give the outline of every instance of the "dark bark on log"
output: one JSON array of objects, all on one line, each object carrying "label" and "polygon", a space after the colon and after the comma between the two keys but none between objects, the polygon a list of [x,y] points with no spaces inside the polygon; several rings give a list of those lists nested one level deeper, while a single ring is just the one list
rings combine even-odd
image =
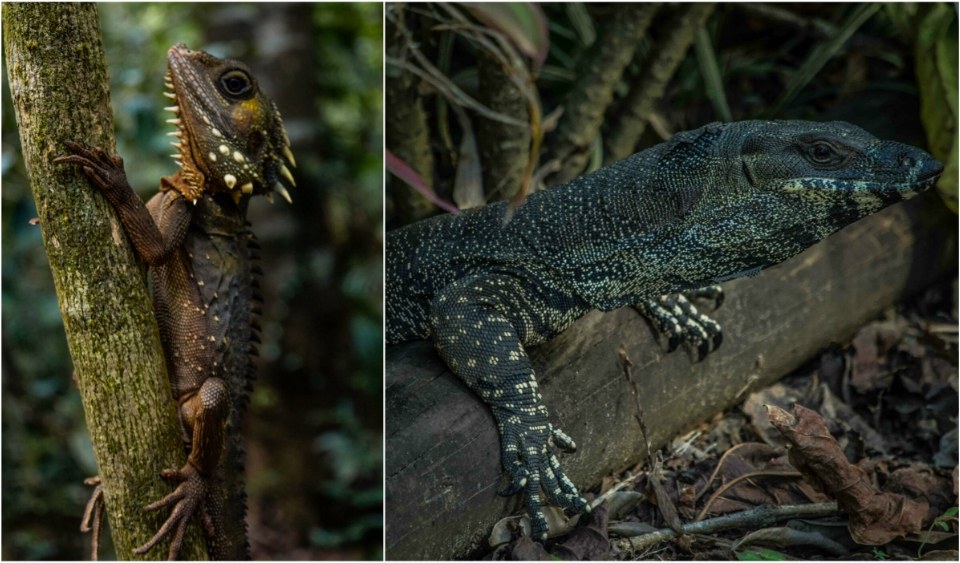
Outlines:
[{"label": "dark bark on log", "polygon": [[[159,336],[144,275],[112,209],[75,166],[54,166],[52,159],[67,153],[62,141],[69,140],[115,150],[106,65],[101,44],[96,4],[11,3],[3,6],[4,44],[10,85],[24,157],[36,205],[85,414],[103,484],[107,513],[119,559],[151,559],[166,555],[167,540],[145,556],[134,555],[131,549],[148,541],[164,521],[169,511],[146,513],[142,508],[173,490],[158,474],[164,468],[181,468],[186,459]],[[198,528],[191,526],[180,555],[191,560],[207,556]]]},{"label": "dark bark on log", "polygon": [[[934,194],[893,207],[860,222],[756,278],[736,280],[726,285],[726,302],[714,315],[726,332],[723,346],[703,362],[694,365],[683,351],[665,355],[644,320],[631,309],[588,314],[555,340],[530,351],[552,419],[579,444],[578,452],[560,456],[567,473],[582,490],[589,490],[606,474],[632,465],[647,456],[635,416],[636,403],[617,357],[621,346],[633,364],[632,375],[642,391],[641,402],[650,445],[657,449],[679,434],[801,365],[825,345],[844,340],[889,305],[957,271],[956,217],[945,210]],[[386,554],[391,559],[446,559],[466,556],[484,544],[492,524],[522,508],[519,497],[506,499],[496,496],[501,476],[497,433],[490,411],[451,374],[427,342],[388,347],[386,379],[386,542]]]}]

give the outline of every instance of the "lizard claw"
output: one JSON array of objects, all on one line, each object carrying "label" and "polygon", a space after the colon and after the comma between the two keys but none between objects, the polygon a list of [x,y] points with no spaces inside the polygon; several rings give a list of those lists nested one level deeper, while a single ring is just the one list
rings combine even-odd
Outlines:
[{"label": "lizard claw", "polygon": [[658,334],[667,339],[667,353],[677,349],[681,343],[690,349],[697,362],[701,361],[710,353],[717,349],[722,342],[722,334],[720,325],[708,316],[700,312],[689,298],[705,299],[713,302],[716,309],[723,301],[723,294],[720,286],[711,286],[681,294],[662,295],[656,298],[644,300],[634,307],[649,320]]},{"label": "lizard claw", "polygon": [[56,164],[73,164],[81,166],[84,173],[94,184],[97,188],[104,192],[116,190],[116,186],[125,185],[126,181],[122,158],[117,155],[111,155],[98,147],[89,147],[69,141],[64,141],[64,145],[72,153],[54,158],[52,162]]},{"label": "lizard claw", "polygon": [[104,503],[103,488],[99,476],[94,476],[84,480],[84,484],[95,487],[85,507],[80,527],[81,533],[92,532],[91,557],[91,561],[97,561],[101,534],[102,530]]},{"label": "lizard claw", "polygon": [[[207,482],[191,464],[187,462],[181,470],[165,469],[160,473],[165,479],[178,481],[179,484],[175,490],[161,499],[146,506],[144,510],[153,511],[168,507],[172,507],[170,515],[154,536],[143,545],[132,551],[137,554],[143,554],[147,552],[173,531],[173,537],[171,541],[168,556],[168,560],[175,560],[181,548],[187,525],[192,515],[202,506],[206,494]],[[210,522],[204,522],[205,527]]]},{"label": "lizard claw", "polygon": [[500,430],[502,462],[510,480],[507,486],[497,493],[503,496],[510,496],[525,490],[525,507],[531,521],[532,538],[538,541],[546,541],[548,534],[548,526],[543,510],[547,503],[577,513],[588,510],[587,502],[580,495],[576,487],[563,471],[555,454],[555,449],[575,450],[576,446],[571,438],[548,422],[544,423],[533,420],[521,422],[520,416],[494,407],[494,414]]}]

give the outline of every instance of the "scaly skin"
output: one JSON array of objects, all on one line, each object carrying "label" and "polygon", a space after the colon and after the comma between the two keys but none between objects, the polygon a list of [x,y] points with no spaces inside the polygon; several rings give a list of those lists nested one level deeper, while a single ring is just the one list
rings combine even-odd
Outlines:
[{"label": "scaly skin", "polygon": [[[54,162],[78,165],[115,210],[137,254],[151,269],[154,305],[173,393],[180,415],[189,457],[184,467],[163,469],[161,476],[177,484],[172,493],[146,506],[146,510],[170,509],[169,516],[157,533],[134,553],[145,553],[170,536],[169,559],[178,557],[186,527],[196,513],[205,529],[209,554],[216,559],[249,559],[245,520],[245,496],[242,483],[243,455],[240,427],[254,373],[251,357],[259,340],[258,247],[245,216],[252,195],[273,195],[274,190],[291,200],[280,180],[294,186],[288,167],[295,165],[278,111],[260,90],[246,65],[176,45],[169,50],[168,96],[174,100],[175,144],[180,172],[161,179],[160,191],[145,206],[129,186],[120,157],[106,154],[103,150],[66,142],[70,155],[57,158]],[[89,482],[97,486],[85,513],[83,528],[94,530],[94,553],[96,557],[103,494],[98,480]]]},{"label": "scaly skin", "polygon": [[546,502],[578,513],[587,505],[560,467],[555,448],[573,449],[574,442],[551,423],[524,348],[552,339],[590,309],[611,310],[628,305],[639,308],[669,335],[672,347],[685,338],[701,357],[720,344],[719,327],[682,299],[659,296],[707,287],[700,295],[717,301],[721,295],[711,286],[782,262],[851,222],[933,186],[943,166],[924,151],[897,143],[882,141],[847,123],[748,121],[711,125],[676,135],[673,139],[573,181],[532,196],[511,213],[505,202],[421,221],[389,233],[386,242],[386,298],[388,343],[431,338],[444,361],[492,410],[500,434],[502,464],[511,481],[503,495],[525,491],[534,539],[545,540],[548,529],[542,511]]}]

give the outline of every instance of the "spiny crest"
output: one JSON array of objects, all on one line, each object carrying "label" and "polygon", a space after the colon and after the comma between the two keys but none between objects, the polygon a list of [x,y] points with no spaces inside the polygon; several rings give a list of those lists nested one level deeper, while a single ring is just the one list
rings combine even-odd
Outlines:
[{"label": "spiny crest", "polygon": [[174,113],[175,117],[166,121],[177,128],[169,134],[177,139],[171,143],[179,151],[172,156],[182,169],[181,176],[186,181],[179,186],[183,196],[194,203],[205,193],[228,192],[237,203],[246,196],[263,194],[272,202],[275,191],[292,204],[287,187],[296,187],[290,168],[296,165],[280,115],[274,103],[264,95],[247,66],[237,61],[220,59],[202,51],[190,51],[183,43],[172,47],[168,53],[169,70],[165,82],[168,91],[163,94],[176,102],[165,109]]}]

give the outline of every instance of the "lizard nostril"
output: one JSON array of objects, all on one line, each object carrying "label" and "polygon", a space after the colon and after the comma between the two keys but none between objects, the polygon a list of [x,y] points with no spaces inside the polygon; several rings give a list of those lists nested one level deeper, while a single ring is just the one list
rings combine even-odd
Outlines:
[{"label": "lizard nostril", "polygon": [[901,156],[899,159],[899,164],[904,168],[912,168],[916,163],[915,159],[909,156]]}]

